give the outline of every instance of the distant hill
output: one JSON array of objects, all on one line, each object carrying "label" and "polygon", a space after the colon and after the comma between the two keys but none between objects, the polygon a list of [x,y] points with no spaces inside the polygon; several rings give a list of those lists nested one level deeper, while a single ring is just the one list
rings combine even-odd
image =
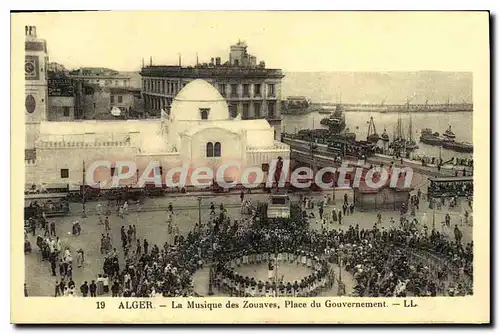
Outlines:
[{"label": "distant hill", "polygon": [[427,99],[429,104],[436,103],[446,103],[449,98],[449,103],[472,103],[472,72],[455,72],[421,71],[419,72],[291,72],[285,73],[282,86],[282,93],[283,97],[296,95],[305,96],[313,102],[337,102],[341,98],[343,103],[355,103],[378,104],[385,100],[385,104],[405,104],[407,98],[412,98],[411,103],[424,104]]},{"label": "distant hill", "polygon": [[[420,72],[285,72],[282,87],[282,96],[305,96],[313,102],[320,103],[330,102],[335,103],[341,98],[343,103],[355,103],[378,104],[385,100],[386,104],[405,104],[407,99],[413,97],[410,103],[423,104],[428,100],[429,104],[447,103],[448,98],[450,103],[472,103],[472,73],[466,72],[454,72],[422,71]],[[131,76],[131,86],[141,88],[141,77],[138,71],[120,72]]]}]

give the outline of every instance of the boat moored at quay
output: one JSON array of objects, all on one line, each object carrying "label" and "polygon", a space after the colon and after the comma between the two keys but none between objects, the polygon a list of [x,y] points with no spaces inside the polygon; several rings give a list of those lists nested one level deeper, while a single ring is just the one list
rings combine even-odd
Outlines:
[{"label": "boat moored at quay", "polygon": [[420,138],[420,142],[433,146],[440,146],[446,149],[451,150],[456,152],[467,153],[473,153],[473,144],[465,142],[455,142],[455,135],[452,131],[450,125],[442,137],[438,132],[434,132],[429,128],[422,129]]}]

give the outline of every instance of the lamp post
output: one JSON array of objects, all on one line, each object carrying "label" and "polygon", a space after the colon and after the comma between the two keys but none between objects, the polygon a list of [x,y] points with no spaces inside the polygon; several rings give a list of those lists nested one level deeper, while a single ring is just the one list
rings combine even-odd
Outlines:
[{"label": "lamp post", "polygon": [[198,202],[198,222],[201,226],[201,207],[202,197],[199,197],[197,198]]},{"label": "lamp post", "polygon": [[339,270],[338,287],[338,295],[341,296],[343,295],[343,290],[341,286],[343,284],[342,281],[342,259],[341,252],[338,253]]},{"label": "lamp post", "polygon": [[347,129],[344,129],[344,161],[346,158],[347,142]]},{"label": "lamp post", "polygon": [[85,195],[86,197],[86,184],[85,180],[86,176],[85,162],[83,160],[82,165],[82,206],[82,218],[86,218],[87,217],[86,212],[85,201],[86,203]]},{"label": "lamp post", "polygon": [[435,212],[436,214],[435,210],[436,204],[434,197],[431,197],[433,208],[433,214],[432,227],[434,231],[435,229],[435,223],[436,217]]}]

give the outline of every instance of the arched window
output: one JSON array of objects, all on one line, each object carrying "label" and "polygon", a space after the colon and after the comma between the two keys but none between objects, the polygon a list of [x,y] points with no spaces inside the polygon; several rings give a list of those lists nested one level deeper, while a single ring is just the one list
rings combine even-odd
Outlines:
[{"label": "arched window", "polygon": [[214,146],[214,157],[221,157],[221,144],[220,142],[216,142]]},{"label": "arched window", "polygon": [[210,111],[210,109],[208,108],[200,108],[200,116],[201,120],[208,120],[208,115]]},{"label": "arched window", "polygon": [[214,157],[214,148],[213,143],[209,142],[206,145],[206,157]]}]

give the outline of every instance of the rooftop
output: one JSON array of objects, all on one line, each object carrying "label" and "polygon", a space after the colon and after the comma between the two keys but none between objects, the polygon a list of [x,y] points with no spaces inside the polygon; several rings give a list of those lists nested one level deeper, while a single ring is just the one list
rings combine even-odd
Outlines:
[{"label": "rooftop", "polygon": [[141,68],[140,76],[168,77],[191,78],[202,78],[200,79],[217,77],[236,78],[243,76],[252,77],[261,77],[266,78],[270,77],[277,78],[283,78],[284,76],[281,69],[270,69],[258,67],[243,67],[224,65],[217,66],[217,65],[204,67],[202,66],[192,67],[170,66],[159,65],[161,66],[152,65]]}]

